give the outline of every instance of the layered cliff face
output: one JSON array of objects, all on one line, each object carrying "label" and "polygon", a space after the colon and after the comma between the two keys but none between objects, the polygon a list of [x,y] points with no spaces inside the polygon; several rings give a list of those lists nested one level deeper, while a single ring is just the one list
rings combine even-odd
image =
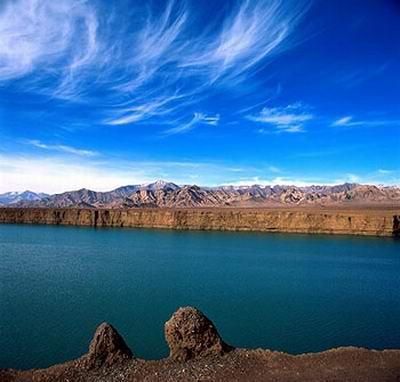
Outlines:
[{"label": "layered cliff face", "polygon": [[[166,208],[223,207],[245,207],[298,206],[367,205],[373,205],[400,206],[400,189],[395,187],[380,187],[372,185],[344,184],[333,186],[313,186],[307,187],[285,186],[229,186],[209,188],[193,185],[179,186],[169,182],[158,181],[147,185],[137,185],[121,187],[109,192],[97,192],[85,189],[52,195],[38,195],[34,198],[16,199],[7,205],[18,207],[44,207],[59,208],[70,207],[124,209],[131,208]],[[0,204],[2,199],[0,194]]]},{"label": "layered cliff face", "polygon": [[334,210],[306,209],[198,209],[127,209],[123,210],[87,209],[17,208],[0,208],[0,223],[56,224],[65,225],[76,225],[100,227],[134,227],[175,229],[188,230],[192,229],[203,230],[254,231],[271,232],[316,233],[391,236],[397,236],[400,232],[400,210]]},{"label": "layered cliff face", "polygon": [[334,349],[319,353],[312,353],[295,356],[283,353],[259,349],[255,350],[239,349],[226,344],[220,336],[214,324],[198,309],[191,307],[178,309],[165,324],[165,338],[170,349],[170,358],[154,361],[146,361],[137,358],[114,327],[107,323],[101,324],[97,329],[86,354],[78,359],[44,369],[37,369],[22,371],[8,369],[0,370],[0,380],[5,382],[18,381],[83,381],[88,382],[111,381],[204,381],[274,381],[278,382],[297,381],[398,381],[400,377],[400,350],[391,350],[377,351],[351,347]]}]

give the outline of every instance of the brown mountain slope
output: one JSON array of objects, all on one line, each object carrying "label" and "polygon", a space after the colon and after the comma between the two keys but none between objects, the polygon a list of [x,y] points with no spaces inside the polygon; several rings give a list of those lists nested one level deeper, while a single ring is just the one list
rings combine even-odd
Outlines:
[{"label": "brown mountain slope", "polygon": [[47,196],[39,200],[22,201],[12,206],[17,207],[40,207],[63,208],[67,207],[118,208],[156,208],[160,207],[177,208],[212,207],[294,206],[347,205],[355,204],[400,206],[400,188],[369,185],[346,184],[333,186],[315,186],[307,187],[285,186],[261,186],[257,185],[242,187],[227,186],[211,188],[192,185],[178,186],[172,183],[158,181],[149,185],[127,186],[108,192],[97,192],[85,189]]}]

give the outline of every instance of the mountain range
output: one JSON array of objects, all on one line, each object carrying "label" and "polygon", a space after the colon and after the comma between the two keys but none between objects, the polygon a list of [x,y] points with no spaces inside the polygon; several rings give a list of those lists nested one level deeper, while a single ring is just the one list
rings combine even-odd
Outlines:
[{"label": "mountain range", "polygon": [[38,207],[61,208],[71,207],[90,208],[107,208],[118,209],[146,207],[151,208],[170,208],[177,207],[181,208],[198,207],[248,207],[291,206],[334,205],[354,205],[358,204],[375,205],[387,205],[400,206],[400,188],[396,187],[369,185],[363,185],[352,183],[330,186],[310,186],[304,187],[275,185],[277,186],[264,186],[258,185],[244,186],[201,187],[194,185],[179,186],[173,183],[160,180],[149,184],[123,186],[108,192],[99,192],[83,189],[51,195],[26,191],[21,193],[11,192],[0,194],[0,206],[21,207]]},{"label": "mountain range", "polygon": [[16,204],[20,202],[28,202],[39,201],[49,196],[48,194],[42,193],[35,193],[31,191],[25,191],[23,192],[9,192],[2,194],[0,194],[0,205],[11,205]]}]

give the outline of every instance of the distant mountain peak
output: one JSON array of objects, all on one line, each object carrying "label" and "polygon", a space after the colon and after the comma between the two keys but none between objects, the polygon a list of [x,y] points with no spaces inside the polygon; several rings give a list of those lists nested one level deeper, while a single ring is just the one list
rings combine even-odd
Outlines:
[{"label": "distant mountain peak", "polygon": [[161,186],[161,187],[166,185],[171,182],[169,182],[159,179],[154,182],[153,183],[154,185]]},{"label": "distant mountain peak", "polygon": [[108,192],[97,192],[83,188],[79,190],[52,195],[38,194],[27,190],[21,193],[11,192],[0,195],[0,205],[6,206],[33,207],[56,207],[109,208],[166,207],[171,208],[240,206],[258,207],[299,205],[299,206],[322,205],[367,204],[386,204],[400,207],[400,188],[350,183],[332,186],[320,185],[305,186],[301,187],[290,185],[259,185],[239,186],[203,187],[196,185],[189,185],[179,186],[174,183],[161,180],[145,184],[137,185],[123,186]]},{"label": "distant mountain peak", "polygon": [[175,190],[179,188],[179,186],[171,182],[169,182],[162,180],[157,180],[154,182],[152,182],[144,184],[141,187],[142,189],[153,190],[168,189],[166,188]]},{"label": "distant mountain peak", "polygon": [[15,191],[9,192],[2,194],[0,194],[0,204],[5,205],[11,205],[16,204],[20,202],[30,202],[42,200],[44,198],[48,196],[47,194],[39,193],[40,194],[27,190],[22,192]]}]

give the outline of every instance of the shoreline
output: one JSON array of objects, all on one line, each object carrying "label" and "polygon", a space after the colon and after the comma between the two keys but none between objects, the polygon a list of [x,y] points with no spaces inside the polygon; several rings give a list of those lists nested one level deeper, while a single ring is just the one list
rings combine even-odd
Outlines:
[{"label": "shoreline", "polygon": [[159,360],[145,360],[137,358],[116,329],[106,322],[99,325],[89,346],[88,352],[78,359],[55,365],[42,369],[18,370],[14,369],[0,369],[0,378],[1,382],[50,381],[80,381],[84,382],[105,381],[198,381],[202,380],[219,381],[261,381],[272,380],[277,382],[292,381],[385,381],[398,381],[400,377],[400,349],[383,350],[379,351],[353,347],[341,347],[321,352],[295,355],[265,349],[240,349],[227,344],[222,339],[213,323],[196,308],[187,307],[178,309],[164,325],[165,338],[170,350],[170,357]]},{"label": "shoreline", "polygon": [[243,231],[293,233],[318,234],[335,234],[395,237],[400,235],[400,207],[394,206],[331,206],[327,207],[297,207],[283,208],[273,207],[251,208],[168,208],[114,209],[60,208],[16,208],[8,207],[0,208],[0,223],[11,224],[36,224],[109,227],[150,228],[163,229],[190,230]]}]

